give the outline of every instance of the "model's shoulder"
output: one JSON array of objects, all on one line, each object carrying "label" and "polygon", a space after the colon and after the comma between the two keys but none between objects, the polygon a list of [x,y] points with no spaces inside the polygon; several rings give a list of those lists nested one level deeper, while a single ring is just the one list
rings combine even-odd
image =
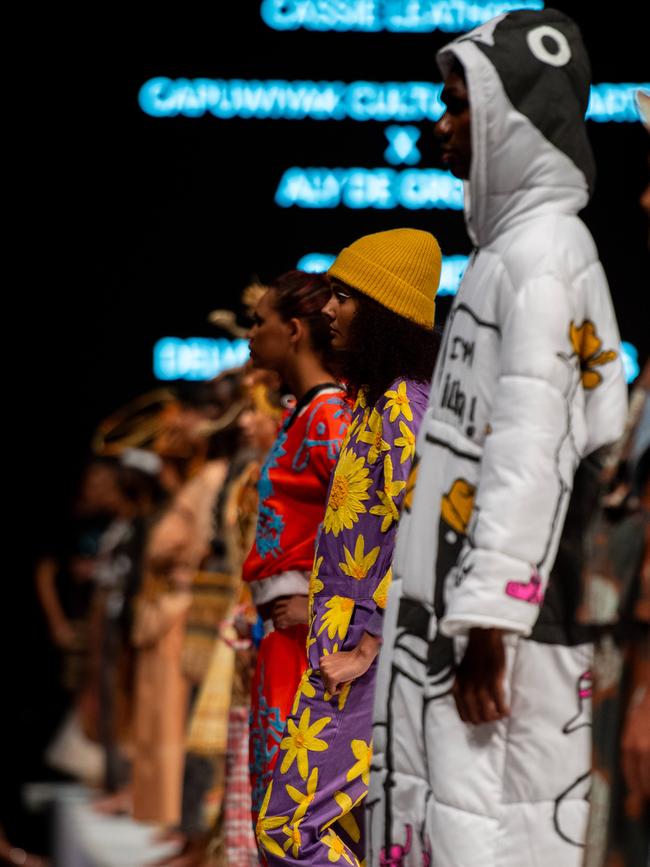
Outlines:
[{"label": "model's shoulder", "polygon": [[420,416],[426,407],[428,398],[428,384],[404,377],[399,377],[393,381],[377,401],[374,408],[381,416],[391,422],[395,422],[399,418],[412,422],[414,417],[414,409],[417,416]]},{"label": "model's shoulder", "polygon": [[317,395],[312,404],[314,418],[337,418],[345,415],[350,416],[352,409],[351,402],[343,388],[332,387],[323,391]]},{"label": "model's shoulder", "polygon": [[349,423],[351,415],[351,407],[344,390],[332,388],[319,394],[312,402],[305,415],[306,437],[315,439],[332,438],[341,438],[345,432]]},{"label": "model's shoulder", "polygon": [[508,282],[516,292],[529,282],[548,276],[571,282],[590,267],[598,265],[598,254],[593,238],[582,220],[573,215],[553,214],[525,223],[499,240],[496,246]]}]

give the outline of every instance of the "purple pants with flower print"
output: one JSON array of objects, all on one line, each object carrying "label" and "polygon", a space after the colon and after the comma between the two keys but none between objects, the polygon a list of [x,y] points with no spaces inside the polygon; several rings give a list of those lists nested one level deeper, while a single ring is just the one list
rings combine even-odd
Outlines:
[{"label": "purple pants with flower print", "polygon": [[281,744],[281,750],[257,825],[257,839],[262,855],[268,865],[330,865],[337,862],[358,867],[364,858],[364,831],[363,802],[367,794],[371,757],[372,711],[377,663],[335,697],[326,693],[318,670],[320,656],[354,648],[363,636],[365,626],[376,607],[363,583],[340,577],[324,579],[325,590],[314,597],[308,644],[309,666],[299,686]]}]

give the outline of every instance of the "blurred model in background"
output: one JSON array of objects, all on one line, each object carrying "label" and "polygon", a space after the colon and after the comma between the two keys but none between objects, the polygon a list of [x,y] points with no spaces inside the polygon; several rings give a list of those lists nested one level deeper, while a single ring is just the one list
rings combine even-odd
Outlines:
[{"label": "blurred model in background", "polygon": [[249,333],[253,366],[276,372],[297,401],[294,408],[288,413],[260,473],[258,519],[254,544],[244,564],[243,574],[264,624],[265,635],[259,649],[252,693],[250,752],[253,815],[256,819],[277,757],[284,724],[306,664],[305,645],[307,631],[309,575],[313,562],[316,534],[324,514],[328,484],[349,421],[350,410],[335,372],[328,324],[321,311],[332,293],[326,276],[295,271],[279,276],[256,306],[253,326]]}]

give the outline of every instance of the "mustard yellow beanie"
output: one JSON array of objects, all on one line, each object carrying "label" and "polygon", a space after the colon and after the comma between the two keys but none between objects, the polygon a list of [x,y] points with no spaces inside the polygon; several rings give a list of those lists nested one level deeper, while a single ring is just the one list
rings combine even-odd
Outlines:
[{"label": "mustard yellow beanie", "polygon": [[402,228],[366,235],[342,250],[327,272],[330,277],[338,279],[368,296],[395,313],[424,327],[432,328],[435,316],[435,297],[439,283],[441,268],[441,252],[438,242],[432,234],[418,229]]}]

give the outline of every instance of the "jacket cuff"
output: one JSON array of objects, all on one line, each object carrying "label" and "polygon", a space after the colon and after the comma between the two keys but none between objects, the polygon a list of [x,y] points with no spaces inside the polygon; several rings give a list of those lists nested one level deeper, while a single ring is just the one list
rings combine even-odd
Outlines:
[{"label": "jacket cuff", "polygon": [[383,610],[377,607],[364,626],[364,630],[374,637],[381,639],[383,628]]},{"label": "jacket cuff", "polygon": [[472,549],[456,568],[449,577],[446,592],[445,614],[440,623],[440,631],[449,637],[466,634],[472,627],[487,628],[499,628],[524,636],[530,634],[538,618],[543,601],[546,576],[539,573],[533,565],[497,552],[484,549]]}]

